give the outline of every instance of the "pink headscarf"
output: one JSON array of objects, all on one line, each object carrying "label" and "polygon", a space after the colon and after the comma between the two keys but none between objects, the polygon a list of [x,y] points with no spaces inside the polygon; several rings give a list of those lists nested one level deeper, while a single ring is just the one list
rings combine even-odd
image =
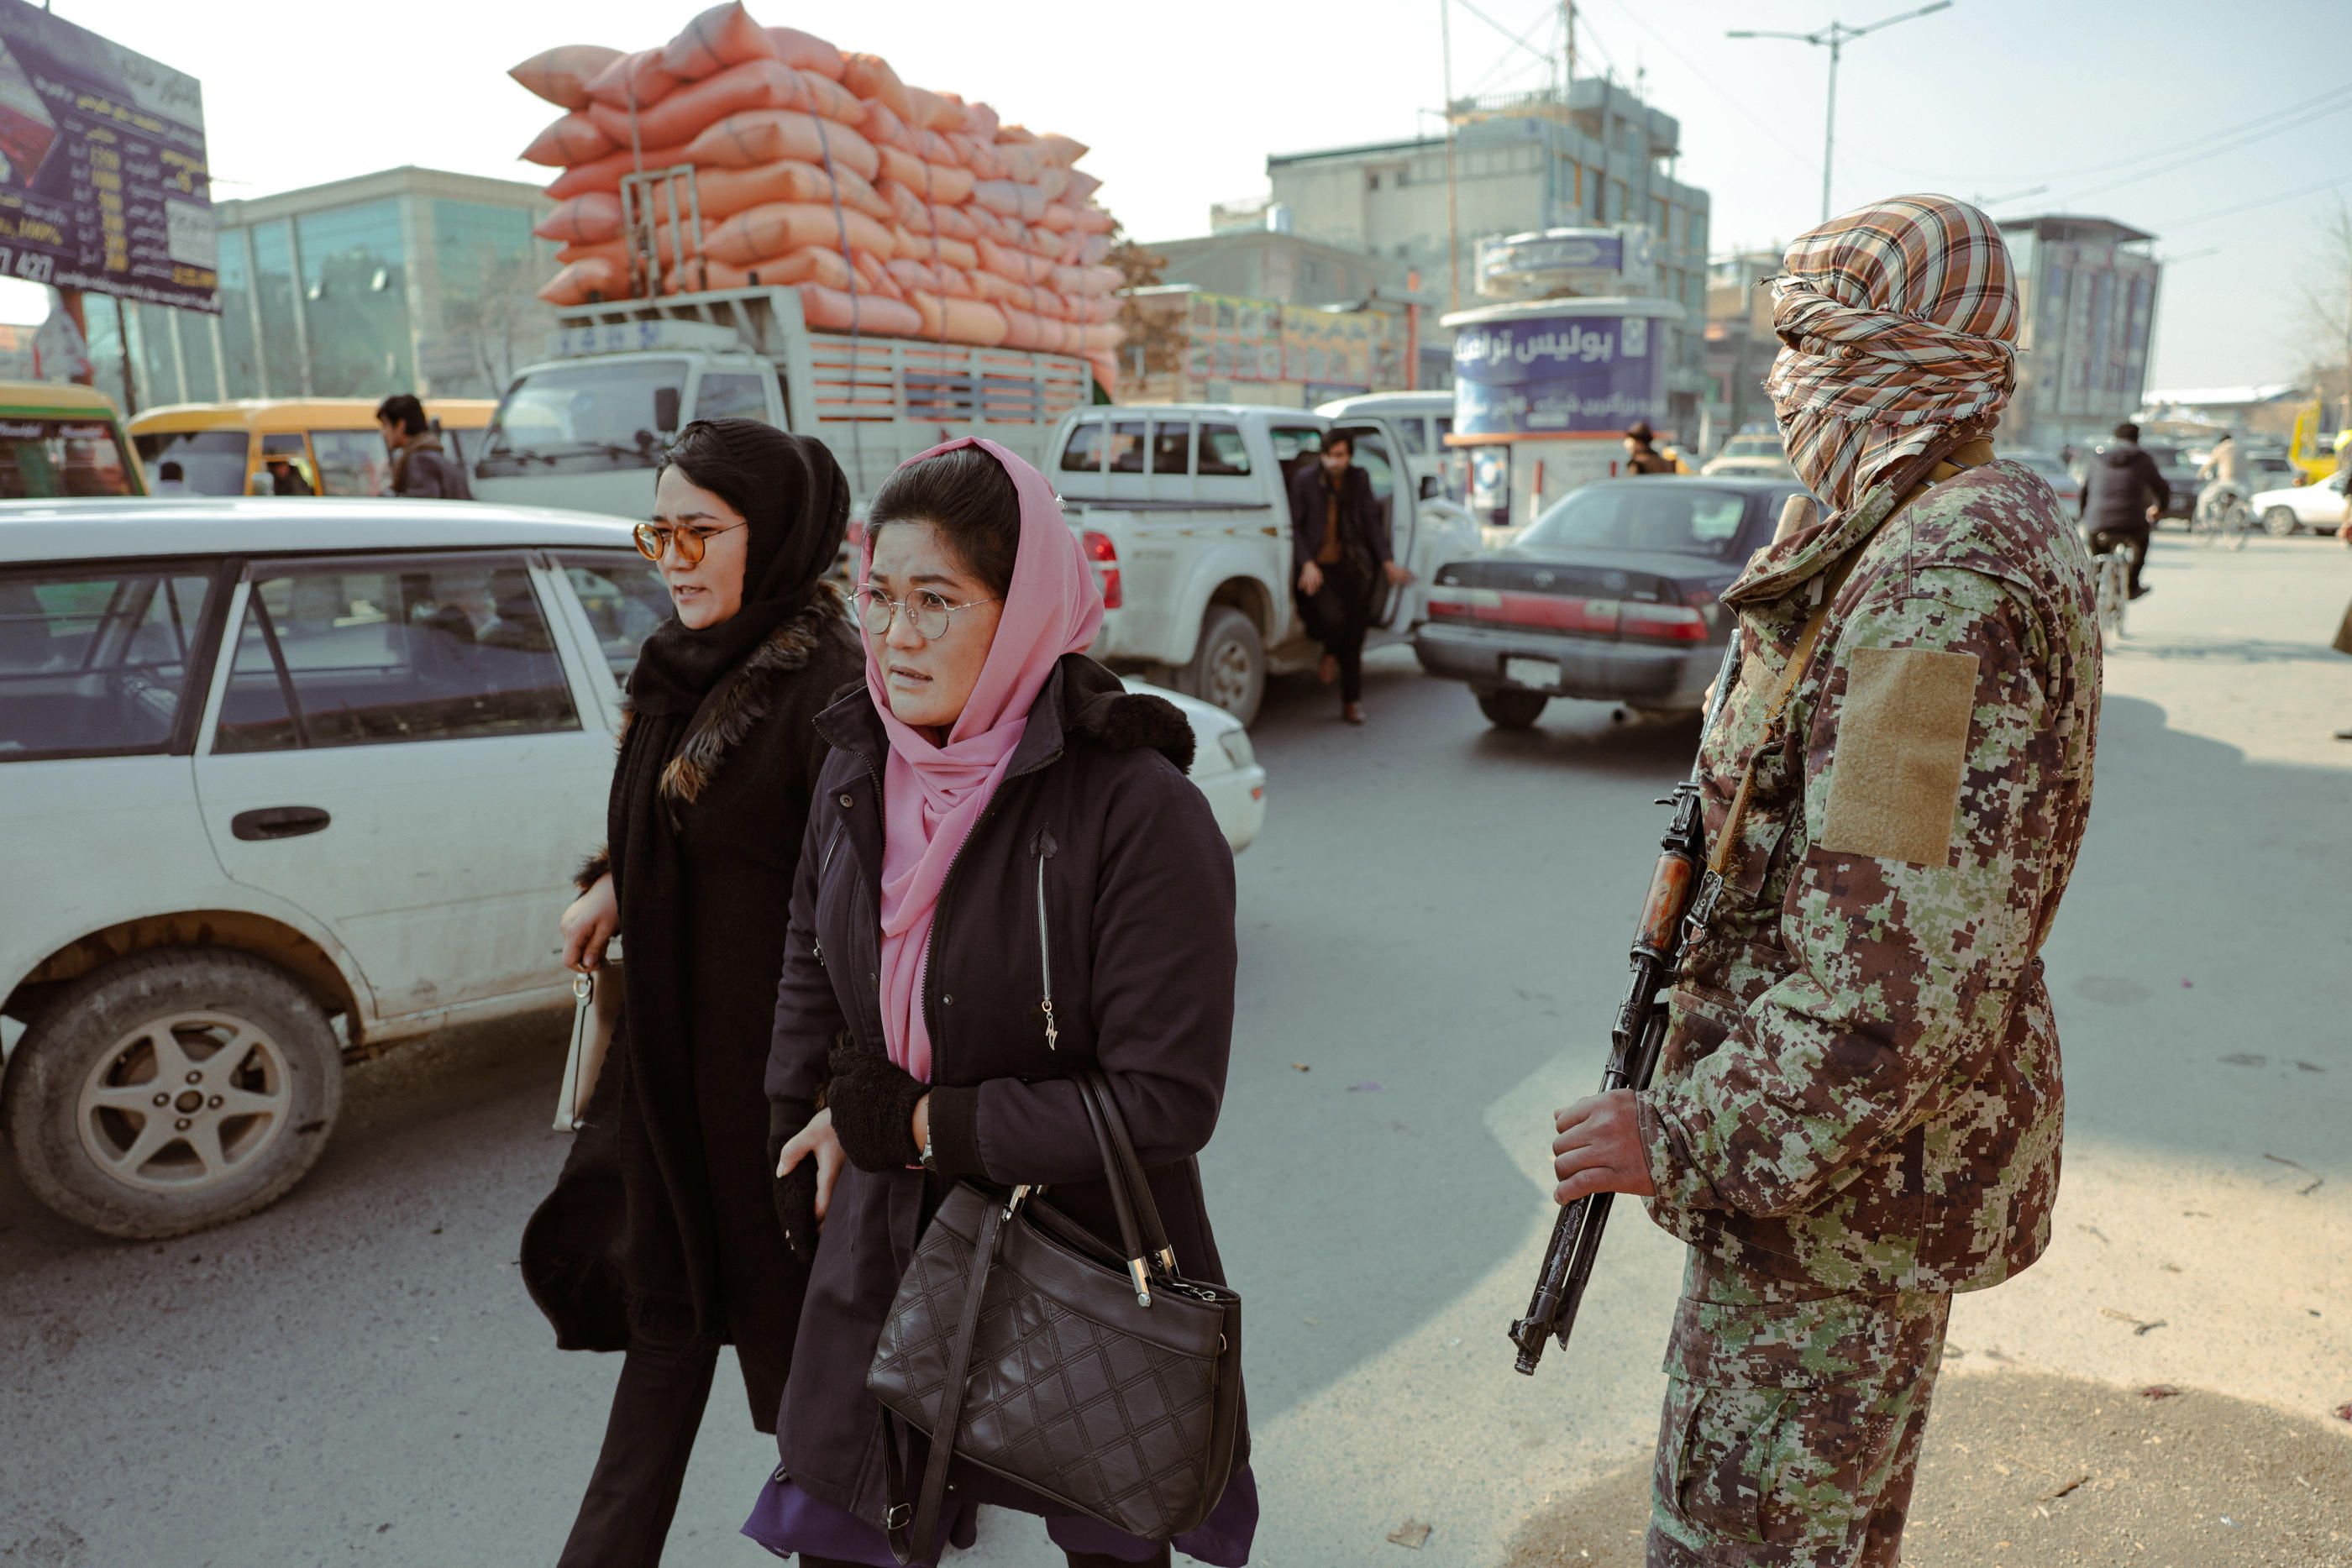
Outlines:
[{"label": "pink headscarf", "polygon": [[[921,1005],[922,982],[937,903],[950,867],[1008,770],[1029,712],[1061,657],[1091,646],[1104,614],[1098,584],[1048,482],[1035,468],[992,440],[967,437],[938,445],[908,461],[916,464],[963,446],[979,446],[1002,464],[1013,481],[1020,503],[1020,537],[1012,579],[982,673],[943,747],[892,714],[879,663],[867,638],[866,681],[890,743],[883,780],[886,835],[881,883],[880,996],[886,1043],[890,1059],[919,1080],[929,1081],[932,1050]],[[873,535],[868,531],[865,567],[870,576]]]}]

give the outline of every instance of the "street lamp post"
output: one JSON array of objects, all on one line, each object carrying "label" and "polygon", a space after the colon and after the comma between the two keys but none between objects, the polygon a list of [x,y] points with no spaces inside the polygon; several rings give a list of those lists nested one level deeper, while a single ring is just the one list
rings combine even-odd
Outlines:
[{"label": "street lamp post", "polygon": [[1937,0],[1932,4],[1859,27],[1849,26],[1834,20],[1826,29],[1810,33],[1739,30],[1727,32],[1727,37],[1734,38],[1787,38],[1829,48],[1830,59],[1822,181],[1822,218],[1825,223],[1832,214],[1831,198],[1838,67],[1843,44],[1895,24],[1949,8],[1954,0]]}]

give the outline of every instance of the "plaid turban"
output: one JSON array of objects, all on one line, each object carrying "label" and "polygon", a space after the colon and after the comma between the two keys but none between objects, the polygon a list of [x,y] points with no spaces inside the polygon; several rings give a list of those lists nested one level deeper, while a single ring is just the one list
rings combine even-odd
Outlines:
[{"label": "plaid turban", "polygon": [[1834,511],[1852,507],[1885,468],[1954,434],[1971,436],[1990,429],[2014,387],[2018,299],[2008,252],[1994,223],[1979,209],[1943,195],[1899,196],[1851,212],[1802,235],[1789,247],[1776,285],[1775,331],[1783,343],[1765,385],[1778,409],[1790,460],[1801,479]]}]

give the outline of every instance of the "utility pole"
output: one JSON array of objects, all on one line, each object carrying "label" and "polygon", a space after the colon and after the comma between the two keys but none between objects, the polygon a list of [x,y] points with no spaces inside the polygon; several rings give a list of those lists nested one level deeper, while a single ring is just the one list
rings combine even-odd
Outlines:
[{"label": "utility pole", "polygon": [[1811,33],[1736,30],[1726,34],[1730,38],[1783,38],[1829,48],[1828,98],[1822,174],[1822,221],[1826,222],[1832,214],[1832,183],[1838,68],[1843,45],[1893,25],[1949,8],[1954,0],[1937,0],[1932,4],[1859,27],[1853,27],[1833,20],[1827,28]]},{"label": "utility pole", "polygon": [[1461,305],[1459,283],[1459,242],[1454,149],[1455,141],[1454,102],[1451,92],[1450,20],[1451,0],[1439,0],[1441,15],[1442,66],[1444,79],[1443,102],[1445,123],[1445,148],[1450,311],[1459,311]]}]

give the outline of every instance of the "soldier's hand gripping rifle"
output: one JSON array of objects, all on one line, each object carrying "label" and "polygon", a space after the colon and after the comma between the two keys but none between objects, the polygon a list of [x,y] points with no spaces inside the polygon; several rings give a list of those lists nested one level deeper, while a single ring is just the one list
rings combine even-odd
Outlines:
[{"label": "soldier's hand gripping rifle", "polygon": [[[1659,1055],[1667,1021],[1665,998],[1689,939],[1693,901],[1706,865],[1706,834],[1699,764],[1695,760],[1691,775],[1658,804],[1672,805],[1673,813],[1631,951],[1633,979],[1611,1032],[1611,1053],[1600,1092],[1648,1087]],[[1601,1191],[1564,1206],[1556,1223],[1527,1315],[1512,1323],[1508,1335],[1517,1348],[1517,1371],[1532,1375],[1551,1337],[1566,1347],[1615,1194]],[[1736,677],[1740,640],[1736,624],[1701,729],[1702,746]]]}]

